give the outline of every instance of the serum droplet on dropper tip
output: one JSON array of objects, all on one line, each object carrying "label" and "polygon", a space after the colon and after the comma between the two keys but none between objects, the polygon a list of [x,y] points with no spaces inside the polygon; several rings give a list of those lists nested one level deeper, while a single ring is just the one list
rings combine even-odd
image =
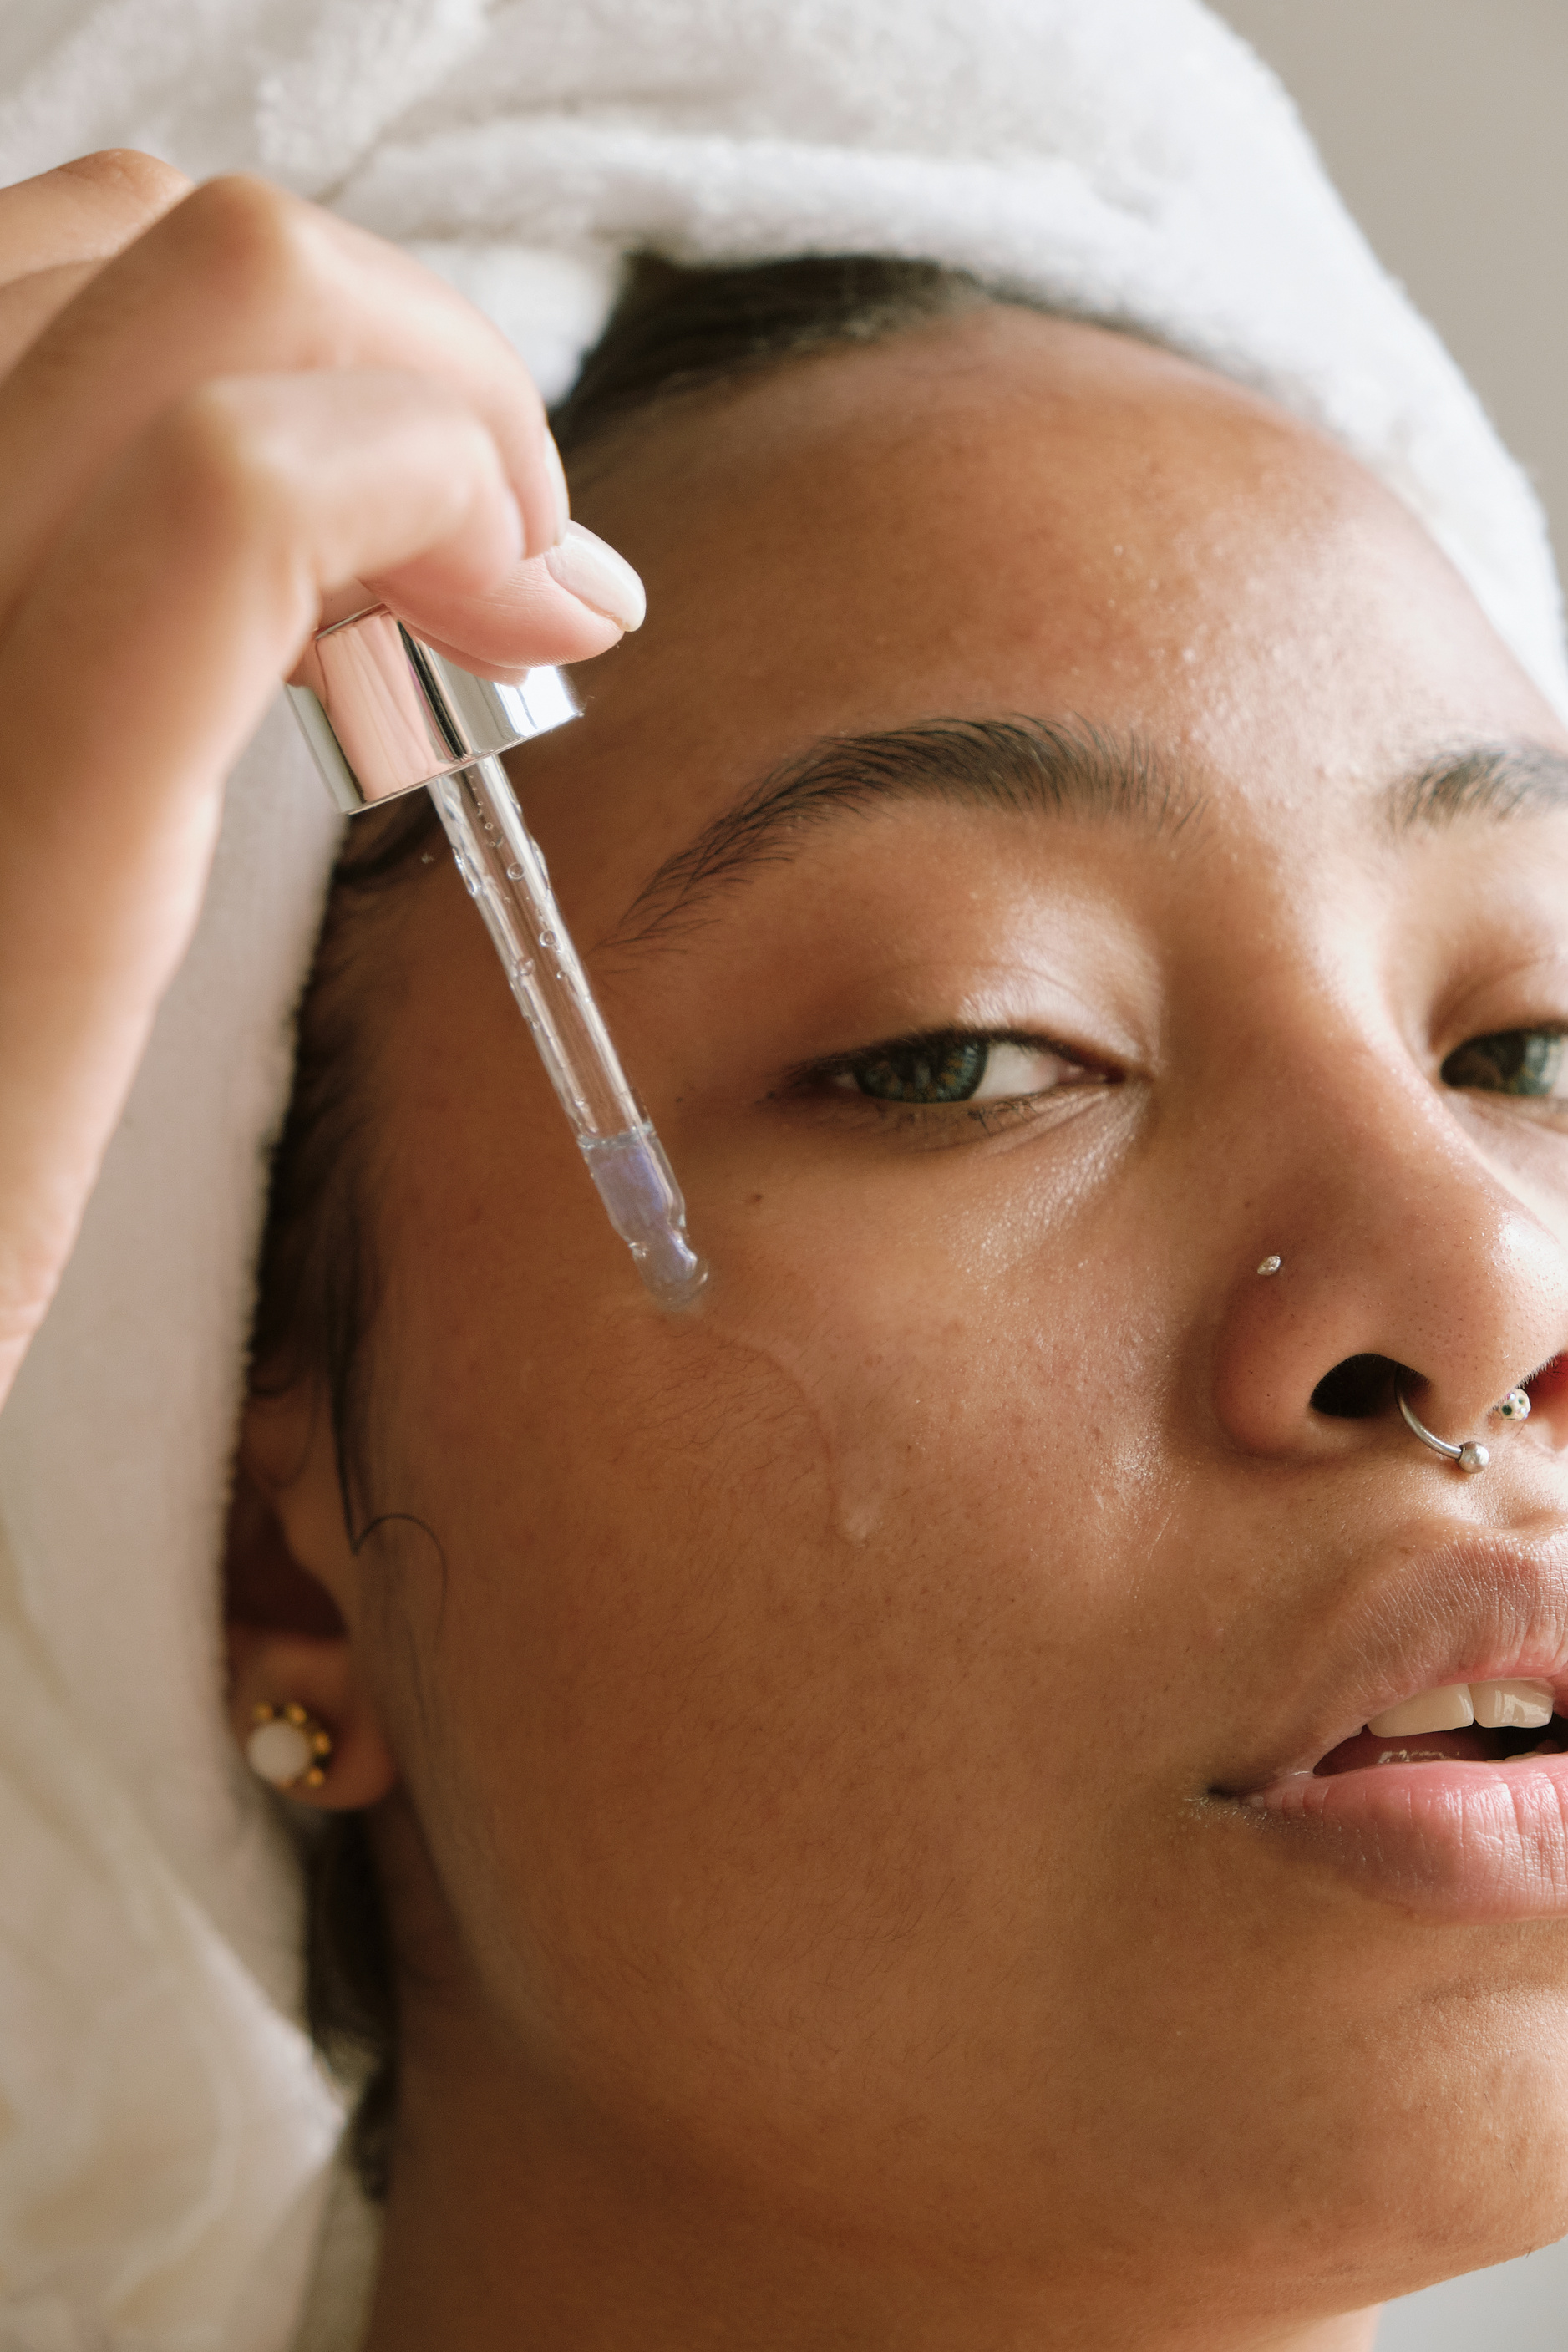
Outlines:
[{"label": "serum droplet on dropper tip", "polygon": [[610,1137],[580,1138],[580,1146],[610,1221],[630,1249],[645,1286],[663,1307],[676,1307],[691,1305],[706,1283],[707,1269],[686,1238],[685,1204],[659,1139],[651,1126],[643,1125]]}]

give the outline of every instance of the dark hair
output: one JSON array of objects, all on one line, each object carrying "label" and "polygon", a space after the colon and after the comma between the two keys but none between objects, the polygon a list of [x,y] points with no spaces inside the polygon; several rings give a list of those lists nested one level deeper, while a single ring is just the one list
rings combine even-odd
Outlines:
[{"label": "dark hair", "polygon": [[[346,1525],[357,1543],[368,1526],[361,1346],[381,1293],[365,1184],[371,1127],[358,968],[382,950],[401,897],[394,885],[441,852],[440,826],[424,794],[355,821],[336,870],[315,961],[298,1019],[295,1093],[274,1156],[253,1341],[254,1389],[277,1393],[305,1376],[316,1380],[331,1419]],[[632,264],[613,315],[550,423],[569,463],[674,402],[844,343],[867,343],[993,299],[972,277],[928,262],[837,256],[694,269],[646,256]],[[367,2193],[385,2195],[397,2095],[397,1965],[365,1816],[343,1813],[319,1823],[308,1844],[307,2012],[311,2033],[331,2065],[361,2087],[349,2147]]]},{"label": "dark hair", "polygon": [[620,299],[597,345],[588,354],[571,390],[549,420],[559,446],[567,458],[603,437],[618,424],[719,383],[730,383],[831,347],[870,342],[978,307],[992,299],[974,277],[934,263],[856,256],[796,257],[761,264],[691,269],[646,255],[631,264]]}]

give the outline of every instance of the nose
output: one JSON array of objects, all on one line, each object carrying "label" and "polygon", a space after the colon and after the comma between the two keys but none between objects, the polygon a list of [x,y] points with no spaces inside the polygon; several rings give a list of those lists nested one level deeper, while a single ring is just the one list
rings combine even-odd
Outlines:
[{"label": "nose", "polygon": [[[1326,1063],[1273,1117],[1289,1124],[1281,1175],[1249,1210],[1218,1331],[1212,1386],[1214,1411],[1228,1437],[1250,1453],[1296,1460],[1323,1460],[1397,1438],[1414,1450],[1418,1443],[1398,1414],[1399,1388],[1427,1429],[1449,1443],[1494,1440],[1505,1426],[1491,1415],[1502,1399],[1568,1348],[1568,1247],[1485,1155],[1449,1097],[1398,1056],[1372,1061],[1364,1046]],[[1535,1444],[1568,1444],[1568,1383],[1550,1379],[1538,1389],[1529,1433]],[[1267,1275],[1253,1270],[1276,1254],[1280,1267]]]}]

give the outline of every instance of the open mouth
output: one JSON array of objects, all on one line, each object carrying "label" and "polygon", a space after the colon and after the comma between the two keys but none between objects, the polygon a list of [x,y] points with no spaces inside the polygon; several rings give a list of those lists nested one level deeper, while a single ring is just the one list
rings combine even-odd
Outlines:
[{"label": "open mouth", "polygon": [[[1281,1730],[1276,1759],[1212,1790],[1263,1822],[1267,1867],[1328,1868],[1357,1890],[1431,1919],[1469,1926],[1550,1917],[1568,1924],[1568,1518],[1548,1541],[1533,1548],[1489,1538],[1433,1545],[1425,1557],[1406,1552],[1381,1583],[1369,1581],[1364,1608],[1337,1622],[1333,1674],[1319,1680],[1323,1711]],[[1359,1691],[1344,1689],[1341,1675],[1365,1674]]]},{"label": "open mouth", "polygon": [[[1486,1686],[1461,1685],[1417,1695],[1332,1748],[1311,1769],[1288,1772],[1242,1798],[1246,1808],[1271,1816],[1301,1850],[1347,1874],[1360,1888],[1430,1916],[1470,1925],[1543,1917],[1568,1918],[1568,1714],[1557,1715],[1548,1684],[1546,1698],[1523,1708],[1486,1707]],[[1482,1712],[1525,1714],[1530,1720],[1483,1721]],[[1389,1719],[1413,1716],[1416,1727],[1389,1728]],[[1461,1699],[1469,1721],[1458,1720]]]},{"label": "open mouth", "polygon": [[1568,1719],[1554,1716],[1543,1728],[1488,1728],[1478,1725],[1424,1734],[1384,1735],[1366,1730],[1337,1745],[1313,1767],[1314,1777],[1326,1777],[1379,1766],[1452,1762],[1501,1764],[1520,1758],[1568,1753]]},{"label": "open mouth", "polygon": [[1568,1752],[1568,1718],[1554,1714],[1552,1686],[1545,1682],[1523,1679],[1454,1685],[1422,1692],[1373,1718],[1360,1733],[1339,1743],[1316,1763],[1313,1777],[1328,1777],[1372,1768],[1448,1763],[1503,1764],[1521,1758]]}]

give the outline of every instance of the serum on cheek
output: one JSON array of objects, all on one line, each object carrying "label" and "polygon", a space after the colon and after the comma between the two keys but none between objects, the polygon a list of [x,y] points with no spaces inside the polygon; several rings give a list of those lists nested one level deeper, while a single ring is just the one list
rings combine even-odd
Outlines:
[{"label": "serum on cheek", "polygon": [[287,692],[325,781],[339,806],[350,815],[420,788],[429,790],[470,895],[474,898],[613,1228],[626,1243],[648,1291],[663,1307],[683,1307],[697,1297],[707,1270],[687,1241],[684,1200],[658,1136],[628,1081],[551,890],[543,857],[528,831],[499,754],[578,717],[578,704],[559,670],[536,667],[518,687],[477,679],[411,635],[386,608],[377,604],[318,634]]}]

